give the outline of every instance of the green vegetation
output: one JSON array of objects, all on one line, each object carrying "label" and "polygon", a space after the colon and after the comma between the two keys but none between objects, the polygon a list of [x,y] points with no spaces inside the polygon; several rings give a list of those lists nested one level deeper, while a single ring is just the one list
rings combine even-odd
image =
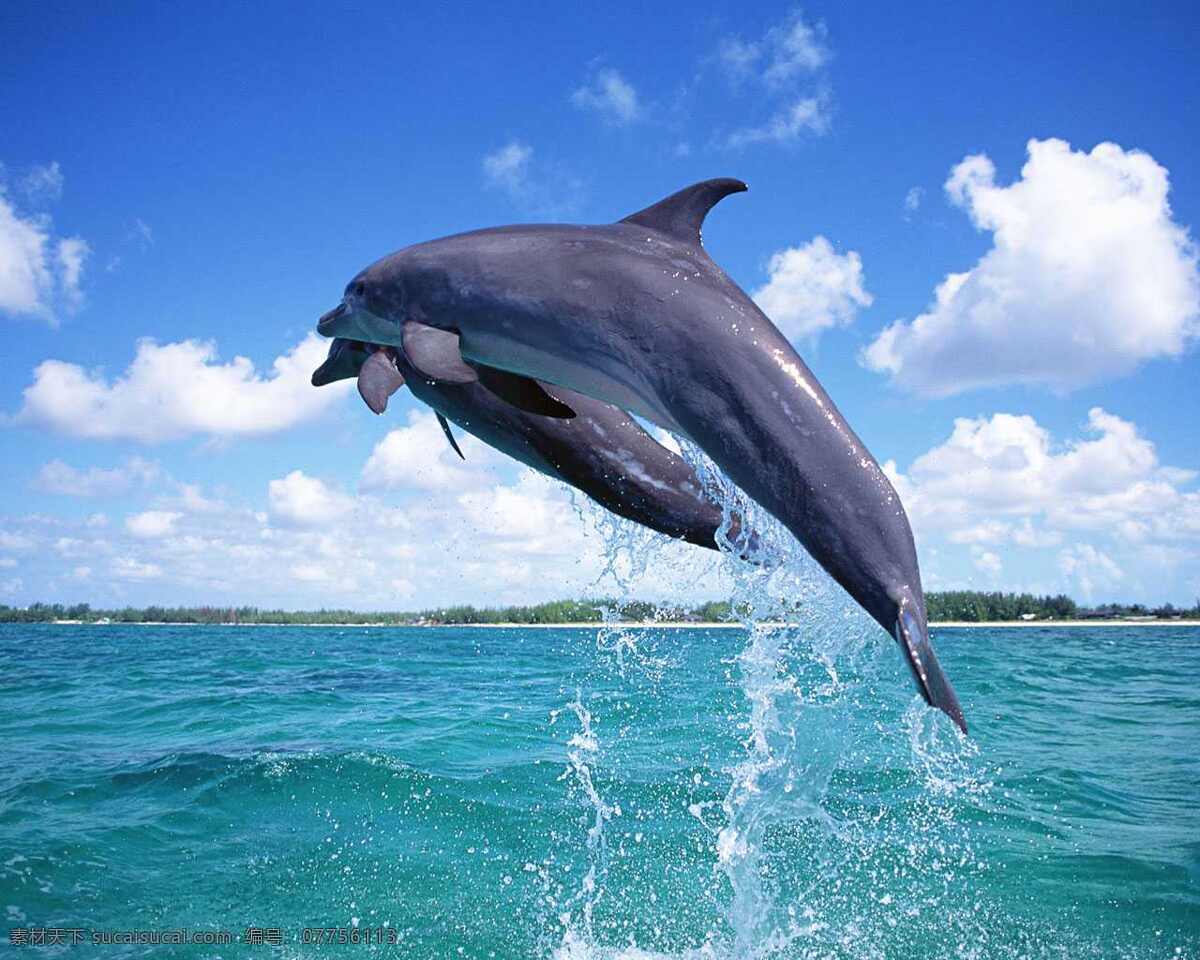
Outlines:
[{"label": "green vegetation", "polygon": [[517,623],[524,624],[573,623],[600,623],[609,618],[630,621],[679,621],[730,620],[729,602],[709,602],[694,608],[658,605],[647,601],[604,599],[589,600],[562,600],[533,605],[493,607],[456,606],[412,612],[365,612],[341,609],[310,611],[265,610],[254,607],[158,607],[110,609],[93,609],[87,604],[66,605],[37,603],[21,608],[0,605],[0,622],[52,622],[58,620],[76,620],[84,622],[214,624],[385,624],[389,625]]},{"label": "green vegetation", "polygon": [[1035,596],[1030,594],[988,593],[973,591],[948,591],[928,594],[926,601],[929,620],[933,622],[957,621],[978,622],[1013,621],[1024,618],[1037,619],[1077,619],[1082,614],[1075,602],[1065,595],[1051,596]]},{"label": "green vegetation", "polygon": [[[596,599],[554,601],[533,605],[494,607],[456,606],[413,612],[367,612],[337,609],[312,611],[265,610],[254,607],[164,607],[93,609],[87,604],[64,605],[36,603],[24,608],[0,605],[0,621],[29,623],[75,620],[82,622],[212,624],[371,624],[404,625],[513,623],[521,624],[600,623],[608,619],[638,622],[729,622],[735,619],[729,601],[711,601],[692,607],[662,605],[636,600]],[[1169,604],[1152,609],[1139,604],[1106,604],[1091,609],[1078,607],[1070,597],[964,591],[928,593],[927,600],[930,621],[990,622],[1020,620],[1118,619],[1130,617],[1147,617],[1161,619],[1200,618],[1200,599],[1193,608],[1177,608]]]}]

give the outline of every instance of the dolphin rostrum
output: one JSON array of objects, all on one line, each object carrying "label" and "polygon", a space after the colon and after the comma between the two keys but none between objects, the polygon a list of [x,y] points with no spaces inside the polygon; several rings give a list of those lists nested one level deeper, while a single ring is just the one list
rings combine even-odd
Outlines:
[{"label": "dolphin rostrum", "polygon": [[321,334],[401,347],[414,368],[435,382],[468,383],[479,377],[466,360],[571,389],[631,411],[695,442],[743,491],[779,519],[830,575],[899,642],[921,695],[967,730],[959,702],[932,649],[915,547],[907,516],[891,483],[788,340],[702,249],[700,229],[707,212],[724,196],[748,189],[740,180],[716,179],[697,183],[611,225],[518,225],[485,229],[416,244],[384,258],[361,271],[346,287],[341,304],[318,321]]},{"label": "dolphin rostrum", "polygon": [[[339,338],[332,341],[327,359],[311,376],[314,387],[355,376],[364,401],[376,414],[385,411],[389,396],[406,383],[414,395],[434,410],[452,448],[462,457],[447,420],[453,421],[493,447],[544,474],[579,489],[609,511],[674,538],[715,550],[723,510],[704,494],[701,481],[685,461],[651,437],[632,417],[615,407],[554,385],[536,385],[547,394],[535,400],[549,413],[529,413],[501,395],[514,393],[504,381],[524,381],[497,370],[479,367],[480,381],[456,385],[429,380],[414,369],[401,351]],[[736,543],[741,534],[740,519],[734,515],[724,536]]]}]

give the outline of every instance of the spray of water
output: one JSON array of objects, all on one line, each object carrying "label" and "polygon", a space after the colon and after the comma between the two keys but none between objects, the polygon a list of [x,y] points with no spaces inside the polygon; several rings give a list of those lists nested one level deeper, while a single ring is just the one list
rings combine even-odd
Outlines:
[{"label": "spray of water", "polygon": [[[877,690],[907,682],[897,650],[771,516],[744,497],[698,449],[685,444],[681,450],[725,515],[719,538],[734,611],[747,631],[746,644],[728,665],[743,700],[734,722],[741,753],[717,775],[727,785],[721,800],[695,802],[689,809],[711,837],[712,871],[724,890],[722,915],[714,918],[702,943],[680,944],[671,956],[739,960],[769,957],[884,957],[889,944],[916,939],[925,914],[952,900],[970,898],[965,883],[976,863],[965,827],[957,820],[964,801],[989,790],[970,745],[937,716],[915,701],[888,722],[881,722]],[[604,828],[616,809],[597,792],[593,772],[604,757],[581,692],[569,706],[581,728],[567,743],[567,775],[585,799],[588,869],[562,920],[566,932],[555,954],[564,960],[601,957],[654,957],[635,944],[605,945],[597,940],[594,916],[603,895],[607,855]],[[626,591],[661,559],[661,540],[620,519],[591,517],[607,547],[607,575]],[[598,645],[614,656],[619,670],[668,669],[667,661],[644,658],[637,633],[609,624],[599,634]],[[977,921],[959,933],[959,946],[980,936]]]},{"label": "spray of water", "polygon": [[587,825],[586,846],[588,865],[579,888],[565,903],[559,919],[565,931],[564,943],[591,943],[595,941],[594,914],[604,892],[603,881],[607,863],[607,852],[604,827],[618,809],[606,803],[600,795],[593,780],[591,766],[599,754],[599,742],[592,728],[592,716],[584,704],[582,692],[577,690],[575,699],[567,706],[578,722],[580,729],[567,740],[568,767],[561,779],[571,778],[584,798]]}]

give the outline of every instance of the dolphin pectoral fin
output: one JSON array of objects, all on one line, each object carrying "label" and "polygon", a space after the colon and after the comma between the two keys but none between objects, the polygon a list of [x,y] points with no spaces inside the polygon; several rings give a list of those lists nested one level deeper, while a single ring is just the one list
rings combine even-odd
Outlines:
[{"label": "dolphin pectoral fin", "polygon": [[528,413],[559,419],[573,419],[576,415],[574,409],[549,394],[539,382],[531,378],[490,367],[478,367],[479,382],[503,400]]},{"label": "dolphin pectoral fin", "polygon": [[437,419],[452,449],[465,461],[465,458],[454,437],[449,423],[445,417],[440,413],[436,413]]},{"label": "dolphin pectoral fin", "polygon": [[920,693],[927,703],[947,714],[963,733],[967,734],[967,727],[960,703],[948,678],[944,673],[929,641],[927,628],[923,628],[910,608],[906,606],[901,608],[895,632]]},{"label": "dolphin pectoral fin", "polygon": [[635,224],[653,229],[694,245],[701,246],[701,226],[707,214],[715,204],[732,193],[747,191],[748,187],[744,182],[730,178],[719,178],[701,182],[688,187],[638,212],[624,218],[619,222]]},{"label": "dolphin pectoral fin", "polygon": [[382,414],[386,409],[389,397],[404,384],[404,378],[395,367],[389,349],[380,349],[371,354],[362,366],[357,379],[358,391],[369,408],[376,414]]},{"label": "dolphin pectoral fin", "polygon": [[473,383],[479,379],[477,372],[463,360],[460,349],[459,334],[410,320],[402,325],[402,343],[404,352],[410,363],[420,372],[432,380],[455,384]]}]

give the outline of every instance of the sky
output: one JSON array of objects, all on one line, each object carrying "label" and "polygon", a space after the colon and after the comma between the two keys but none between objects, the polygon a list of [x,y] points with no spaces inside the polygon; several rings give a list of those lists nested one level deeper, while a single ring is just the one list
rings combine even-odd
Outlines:
[{"label": "sky", "polygon": [[[614,545],[652,539],[611,523],[588,503],[467,438],[458,462],[427,410],[402,390],[382,417],[371,415],[348,382],[315,390],[307,379],[326,351],[314,324],[361,267],[412,242],[502,222],[612,222],[698,179],[733,175],[751,187],[714,208],[703,231],[706,249],[786,333],[896,484],[914,525],[926,587],[1066,592],[1085,604],[1113,600],[1192,605],[1200,594],[1200,282],[1194,232],[1200,221],[1200,64],[1192,44],[1200,17],[1195,4],[923,4],[691,4],[684,13],[613,2],[577,15],[570,5],[338,4],[91,5],[16,0],[0,9],[0,322],[5,329],[0,400],[0,602],[197,603],[414,609],[454,602],[520,602],[612,591]],[[655,543],[655,560],[640,572],[618,557],[621,586],[650,597],[717,597],[727,585],[722,566],[698,547]]]}]

